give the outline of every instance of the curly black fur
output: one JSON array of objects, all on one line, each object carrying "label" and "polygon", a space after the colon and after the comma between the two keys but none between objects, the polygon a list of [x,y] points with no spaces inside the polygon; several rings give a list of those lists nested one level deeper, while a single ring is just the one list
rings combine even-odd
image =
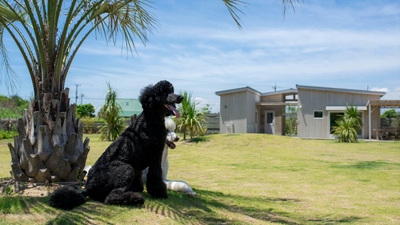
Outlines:
[{"label": "curly black fur", "polygon": [[[164,122],[165,116],[171,115],[175,105],[182,102],[183,97],[174,93],[174,87],[169,81],[160,81],[154,86],[150,85],[142,89],[139,99],[142,105],[143,111],[137,118],[105,151],[89,171],[85,189],[81,196],[88,196],[93,199],[107,204],[126,205],[142,205],[144,201],[143,197],[138,193],[143,191],[143,183],[141,179],[141,173],[143,169],[149,167],[147,178],[147,191],[153,198],[167,198],[167,190],[162,178],[162,174],[161,161],[167,133]],[[53,193],[51,204],[54,207],[67,209],[72,208],[83,203],[72,204],[68,198],[73,193],[65,191],[61,191]]]},{"label": "curly black fur", "polygon": [[78,193],[74,190],[68,189],[70,188],[62,187],[64,188],[57,189],[50,198],[50,206],[67,210],[70,210],[82,204],[86,201],[84,196],[82,194]]}]

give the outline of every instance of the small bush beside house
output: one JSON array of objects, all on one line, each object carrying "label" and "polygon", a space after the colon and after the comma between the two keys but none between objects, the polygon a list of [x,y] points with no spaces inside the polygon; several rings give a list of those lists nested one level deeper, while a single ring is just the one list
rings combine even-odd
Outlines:
[{"label": "small bush beside house", "polygon": [[362,120],[361,115],[357,108],[358,107],[350,106],[346,106],[346,111],[345,113],[340,119],[336,120],[336,126],[333,126],[333,133],[336,137],[339,142],[349,142],[353,143],[357,142],[357,137],[362,128]]}]

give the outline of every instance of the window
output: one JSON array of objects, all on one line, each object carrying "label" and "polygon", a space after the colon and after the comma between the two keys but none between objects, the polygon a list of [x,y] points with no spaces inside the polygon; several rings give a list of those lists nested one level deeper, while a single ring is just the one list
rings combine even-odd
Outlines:
[{"label": "window", "polygon": [[270,124],[274,122],[274,113],[272,112],[267,112],[266,116],[267,115],[266,119],[267,121],[265,122]]},{"label": "window", "polygon": [[[330,132],[331,134],[335,133],[333,131],[333,127],[339,125],[335,122],[338,120],[343,118],[342,117],[345,115],[345,112],[331,112],[330,115]],[[359,129],[357,129],[357,133],[359,137],[360,136],[362,135],[362,130],[363,128]],[[360,118],[363,118],[363,114],[361,112],[360,114]]]},{"label": "window", "polygon": [[343,117],[341,116],[344,116],[344,113],[342,112],[331,112],[330,115],[330,134],[334,134],[333,127],[339,125],[335,122],[339,119]]},{"label": "window", "polygon": [[322,119],[323,117],[323,111],[314,111],[314,119]]}]

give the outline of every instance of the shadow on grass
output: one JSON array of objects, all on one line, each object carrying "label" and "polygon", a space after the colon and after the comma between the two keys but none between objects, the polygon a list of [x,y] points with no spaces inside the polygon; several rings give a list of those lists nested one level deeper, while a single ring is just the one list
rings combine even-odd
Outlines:
[{"label": "shadow on grass", "polygon": [[[245,196],[231,195],[213,191],[194,189],[198,196],[191,197],[175,192],[170,192],[168,200],[155,200],[150,202],[146,202],[146,208],[155,213],[170,217],[179,222],[185,224],[191,223],[200,224],[248,224],[257,223],[257,221],[262,221],[266,222],[292,225],[297,224],[325,224],[345,222],[353,222],[362,218],[344,216],[340,218],[330,219],[325,219],[325,216],[321,216],[322,219],[303,219],[305,216],[277,210],[269,205],[274,206],[274,205],[281,206],[297,204],[301,203],[300,199],[286,198],[245,197]],[[234,214],[236,219],[231,218]]]},{"label": "shadow on grass", "polygon": [[392,163],[381,161],[360,161],[353,164],[339,165],[334,165],[330,167],[334,168],[353,169],[369,170],[382,169],[395,169],[394,167],[400,168],[400,163]]},{"label": "shadow on grass", "polygon": [[[13,214],[19,217],[17,224],[28,224],[37,214],[39,218],[47,218],[43,221],[37,221],[35,218],[33,224],[42,224],[51,225],[60,224],[77,225],[86,224],[90,225],[101,224],[114,224],[109,218],[111,218],[115,215],[122,213],[128,209],[133,209],[138,207],[116,207],[111,211],[109,207],[95,201],[89,200],[84,204],[69,211],[56,209],[49,205],[49,197],[37,197],[15,196],[3,196],[0,200],[0,214]],[[53,219],[48,219],[47,215],[52,215]],[[13,221],[9,221],[8,223],[13,223]],[[29,214],[34,215],[29,217]],[[26,216],[19,216],[24,215]]]},{"label": "shadow on grass", "polygon": [[[181,193],[169,191],[169,198],[161,200],[157,199],[152,199],[148,193],[142,193],[146,200],[144,207],[149,211],[172,219],[176,222],[182,224],[251,224],[260,221],[283,224],[326,224],[351,223],[363,218],[354,216],[326,215],[321,215],[314,218],[306,218],[307,216],[296,213],[279,210],[280,209],[302,203],[300,199],[286,198],[251,197],[236,195],[225,194],[221,192],[217,192],[205,190],[195,189],[197,196],[192,197]],[[69,211],[54,209],[48,205],[49,197],[37,197],[5,196],[0,199],[0,214],[37,214],[47,219],[47,215],[53,215],[52,219],[37,223],[50,225],[55,224],[112,224],[116,222],[112,218],[121,214],[127,213],[131,210],[141,209],[143,207],[117,206],[109,206],[90,200],[81,206],[77,207],[73,210]],[[18,223],[28,223],[33,217],[21,218]],[[134,214],[140,215],[140,211]]]},{"label": "shadow on grass", "polygon": [[209,141],[210,137],[208,136],[195,136],[197,137],[193,137],[190,141],[190,139],[186,140],[183,140],[187,143],[195,143],[195,144],[199,143],[203,143]]}]

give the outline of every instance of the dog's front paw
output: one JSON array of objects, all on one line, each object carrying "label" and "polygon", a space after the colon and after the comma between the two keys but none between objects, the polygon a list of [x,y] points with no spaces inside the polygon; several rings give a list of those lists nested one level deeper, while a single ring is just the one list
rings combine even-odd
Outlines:
[{"label": "dog's front paw", "polygon": [[164,199],[168,198],[166,186],[163,182],[161,183],[158,184],[160,185],[151,185],[147,184],[147,192],[154,198],[159,198]]},{"label": "dog's front paw", "polygon": [[154,193],[150,193],[149,191],[149,193],[153,198],[160,199],[164,199],[168,198],[168,196],[166,192],[164,193],[158,193],[160,192]]}]

